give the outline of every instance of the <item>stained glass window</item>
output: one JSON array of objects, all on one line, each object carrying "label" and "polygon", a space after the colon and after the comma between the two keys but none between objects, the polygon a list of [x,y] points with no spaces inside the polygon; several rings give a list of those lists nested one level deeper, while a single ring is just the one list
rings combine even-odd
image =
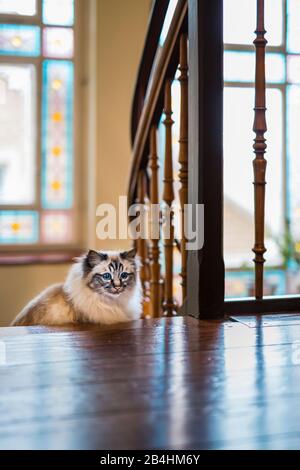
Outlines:
[{"label": "stained glass window", "polygon": [[0,24],[0,55],[13,56],[30,56],[37,57],[40,53],[40,28],[37,26],[20,25],[10,24]]},{"label": "stained glass window", "polygon": [[36,14],[36,0],[0,0],[0,14],[20,15],[31,16],[32,16]]},{"label": "stained glass window", "polygon": [[72,204],[72,192],[73,180],[72,176],[73,146],[73,66],[72,62],[45,60],[43,68],[43,125],[42,130],[44,138],[43,143],[42,160],[42,203],[44,208],[70,208]]},{"label": "stained glass window", "polygon": [[69,28],[62,28],[49,27],[44,28],[43,35],[43,51],[44,55],[48,57],[67,58],[72,58],[73,54],[73,30]]},{"label": "stained glass window", "polygon": [[[299,152],[300,144],[299,126],[300,112],[300,0],[265,0],[265,20],[266,38],[268,42],[266,53],[266,77],[267,87],[266,100],[267,112],[266,117],[268,130],[265,135],[267,146],[265,157],[267,161],[266,178],[266,206],[265,243],[267,250],[265,257],[265,295],[299,294],[300,286],[299,270],[300,258],[300,200],[299,196],[300,176]],[[252,129],[253,124],[255,57],[253,43],[256,18],[256,3],[251,0],[224,0],[224,77],[225,83],[224,102],[224,252],[226,273],[225,280],[226,297],[237,297],[254,296],[254,276],[251,250],[254,244],[253,199],[253,174],[252,161],[254,157],[252,148],[254,136]],[[271,52],[268,46],[272,46]]]},{"label": "stained glass window", "polygon": [[33,65],[10,64],[0,63],[0,82],[1,86],[0,109],[0,204],[30,204],[34,203],[35,195],[35,170],[36,148],[35,144],[36,136],[36,70]]},{"label": "stained glass window", "polygon": [[0,211],[0,243],[5,244],[29,244],[36,243],[39,237],[38,228],[38,213],[33,211]]},{"label": "stained glass window", "polygon": [[64,243],[72,241],[73,221],[72,214],[68,212],[54,211],[48,211],[42,213],[41,217],[41,234],[43,243]]},{"label": "stained glass window", "polygon": [[74,232],[74,219],[76,212],[73,183],[74,161],[73,129],[74,109],[74,36],[75,2],[71,0],[0,0],[0,197],[0,245],[71,245],[77,242]]},{"label": "stained glass window", "polygon": [[43,0],[43,22],[46,24],[51,25],[68,26],[72,26],[74,22],[74,0]]}]

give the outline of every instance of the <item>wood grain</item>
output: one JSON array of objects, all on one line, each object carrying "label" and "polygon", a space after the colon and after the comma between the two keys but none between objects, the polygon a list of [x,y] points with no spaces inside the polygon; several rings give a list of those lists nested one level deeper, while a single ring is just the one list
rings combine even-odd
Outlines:
[{"label": "wood grain", "polygon": [[147,449],[151,448],[190,449],[247,449],[298,448],[300,444],[300,369],[297,362],[300,337],[299,316],[292,316],[285,326],[283,316],[279,326],[273,316],[246,318],[252,327],[237,321],[198,321],[189,317],[176,317],[142,320],[122,325],[100,327],[91,325],[54,327],[20,327],[0,329],[0,340],[6,344],[7,363],[0,366],[0,449]]}]

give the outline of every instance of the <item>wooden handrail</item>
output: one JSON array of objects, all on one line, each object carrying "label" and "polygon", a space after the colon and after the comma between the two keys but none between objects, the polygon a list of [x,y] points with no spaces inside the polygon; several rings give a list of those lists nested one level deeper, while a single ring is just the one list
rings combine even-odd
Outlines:
[{"label": "wooden handrail", "polygon": [[133,146],[136,133],[143,106],[148,84],[160,37],[167,10],[170,2],[170,0],[154,0],[152,8],[144,45],[143,52],[138,71],[133,100],[131,116],[131,142]]},{"label": "wooden handrail", "polygon": [[158,123],[163,108],[164,88],[164,84],[167,78],[173,78],[178,65],[179,43],[179,37],[181,32],[186,28],[187,14],[187,0],[178,0],[177,4],[164,45],[159,56],[147,94],[147,99],[143,106],[142,112],[139,120],[133,146],[133,157],[130,174],[128,191],[129,199],[129,204],[132,204],[135,198],[135,193],[137,186],[138,171],[143,165],[143,161],[145,168],[147,165],[147,156],[149,152],[149,141],[150,129],[154,122]]}]

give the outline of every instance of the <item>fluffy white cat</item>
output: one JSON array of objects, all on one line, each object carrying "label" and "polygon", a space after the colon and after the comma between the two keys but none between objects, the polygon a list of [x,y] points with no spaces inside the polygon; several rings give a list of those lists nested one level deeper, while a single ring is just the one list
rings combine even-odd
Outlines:
[{"label": "fluffy white cat", "polygon": [[69,323],[89,323],[110,324],[134,320],[141,317],[142,309],[142,294],[139,273],[139,265],[135,250],[120,252],[98,252],[91,249],[88,253],[77,259],[70,270],[65,283],[52,285],[42,292],[25,306],[12,323],[12,326],[39,325],[59,325]]}]

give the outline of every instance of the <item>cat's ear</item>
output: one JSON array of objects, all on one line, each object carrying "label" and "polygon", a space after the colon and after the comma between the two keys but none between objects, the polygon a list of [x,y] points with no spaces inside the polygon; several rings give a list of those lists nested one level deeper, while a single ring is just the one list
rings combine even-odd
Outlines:
[{"label": "cat's ear", "polygon": [[128,251],[121,252],[120,255],[121,258],[129,260],[133,260],[136,256],[137,253],[136,248],[134,248]]},{"label": "cat's ear", "polygon": [[94,250],[89,250],[89,251],[86,256],[86,262],[88,266],[92,269],[93,268],[101,262],[107,259],[107,255],[104,253],[98,252]]}]

